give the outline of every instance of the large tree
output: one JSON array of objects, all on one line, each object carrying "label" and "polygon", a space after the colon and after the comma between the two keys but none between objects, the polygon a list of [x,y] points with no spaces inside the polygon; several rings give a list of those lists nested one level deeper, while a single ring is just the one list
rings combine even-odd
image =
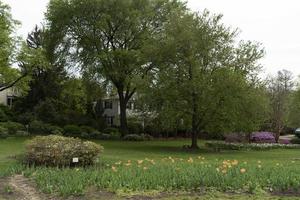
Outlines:
[{"label": "large tree", "polygon": [[278,142],[281,133],[285,125],[287,125],[288,113],[288,109],[289,97],[292,91],[294,84],[293,79],[293,75],[290,71],[286,70],[281,70],[283,71],[278,71],[277,75],[273,77],[270,78],[268,82],[268,89],[270,97],[271,109],[271,123],[272,127],[276,134],[276,141]]},{"label": "large tree", "polygon": [[20,82],[27,74],[27,70],[25,67],[21,72],[17,69],[12,67],[12,65],[15,60],[16,50],[16,46],[19,39],[14,34],[15,29],[19,22],[13,19],[10,13],[10,9],[8,5],[4,4],[0,0],[0,58],[0,92],[14,86]]},{"label": "large tree", "polygon": [[52,0],[49,5],[47,15],[48,25],[53,34],[65,33],[65,38],[75,47],[77,58],[84,72],[88,68],[95,68],[94,72],[100,76],[98,77],[108,81],[116,88],[120,103],[120,127],[123,135],[127,133],[127,127],[126,106],[131,97],[135,94],[137,87],[136,82],[146,76],[149,71],[153,68],[154,64],[152,57],[149,53],[155,46],[158,42],[168,15],[173,9],[184,9],[184,5],[176,1],[164,0],[90,0],[84,1],[80,0]]},{"label": "large tree", "polygon": [[[161,97],[160,100],[155,102],[159,108],[158,113],[167,113],[165,120],[174,124],[183,119],[191,130],[192,138],[192,143],[191,148],[198,148],[197,139],[200,132],[205,131],[211,132],[216,131],[226,132],[233,131],[250,131],[257,128],[262,119],[264,105],[263,93],[256,75],[260,67],[257,61],[263,56],[263,51],[258,44],[249,42],[241,42],[236,47],[235,42],[236,31],[232,31],[221,23],[221,16],[217,15],[211,15],[206,11],[201,14],[193,14],[185,12],[176,12],[171,16],[169,23],[166,27],[165,39],[161,43],[161,55],[163,55],[161,62],[164,66],[154,71],[150,86],[151,93]],[[158,99],[152,96],[151,101]],[[260,98],[260,102],[257,102],[256,98]]]},{"label": "large tree", "polygon": [[35,27],[33,31],[29,33],[27,38],[26,43],[23,43],[21,50],[18,56],[18,60],[23,63],[22,67],[29,68],[31,69],[30,74],[30,80],[28,86],[29,86],[27,94],[22,97],[19,102],[17,110],[23,111],[32,111],[33,108],[42,101],[44,101],[48,98],[52,98],[58,100],[60,99],[64,81],[67,79],[66,65],[66,57],[60,53],[58,46],[59,42],[57,37],[50,35],[48,31],[44,28]]}]

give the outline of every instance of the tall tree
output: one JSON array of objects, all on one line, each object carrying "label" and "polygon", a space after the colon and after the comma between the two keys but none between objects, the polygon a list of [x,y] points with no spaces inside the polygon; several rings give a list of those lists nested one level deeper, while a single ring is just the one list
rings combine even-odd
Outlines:
[{"label": "tall tree", "polygon": [[16,50],[16,46],[19,39],[13,34],[19,22],[13,19],[10,13],[10,7],[0,1],[0,58],[0,92],[14,86],[20,82],[27,74],[27,69],[23,67],[23,70],[21,71],[15,68],[12,68],[12,64],[15,60]]},{"label": "tall tree", "polygon": [[277,75],[273,77],[270,78],[268,86],[268,90],[270,95],[271,107],[271,121],[272,127],[276,134],[276,141],[278,142],[281,133],[285,125],[287,125],[288,101],[290,95],[294,85],[293,79],[293,75],[290,71],[286,70],[281,70],[283,71],[278,71]]},{"label": "tall tree", "polygon": [[193,14],[185,12],[177,12],[172,15],[169,23],[166,28],[166,36],[161,45],[161,49],[163,57],[162,62],[165,67],[158,69],[153,74],[150,87],[159,93],[153,92],[153,94],[158,94],[163,97],[159,103],[160,111],[165,111],[174,113],[166,118],[172,122],[177,122],[180,118],[185,120],[190,126],[192,137],[192,143],[191,148],[198,148],[197,139],[201,131],[249,131],[256,128],[262,117],[263,105],[257,103],[254,97],[259,97],[259,93],[260,87],[256,77],[256,73],[260,66],[256,61],[263,56],[263,51],[258,44],[247,42],[240,42],[236,48],[235,41],[236,32],[232,31],[221,23],[221,16],[217,15],[211,15],[206,11],[201,14]]},{"label": "tall tree", "polygon": [[57,38],[51,36],[46,29],[37,27],[35,29],[30,33],[29,33],[26,41],[23,45],[20,53],[17,58],[23,63],[23,66],[31,68],[30,76],[29,89],[27,95],[20,99],[20,104],[18,109],[24,109],[28,111],[32,110],[40,101],[44,101],[48,98],[52,98],[57,100],[60,99],[61,94],[62,90],[63,82],[67,77],[66,76],[67,74],[65,69],[66,65],[66,59],[57,49]]},{"label": "tall tree", "polygon": [[177,1],[161,0],[88,0],[84,1],[78,0],[52,0],[49,5],[47,15],[48,25],[54,34],[58,32],[65,34],[67,39],[72,43],[77,50],[75,53],[84,72],[88,66],[94,68],[101,78],[107,80],[113,84],[117,91],[120,103],[120,127],[123,135],[127,133],[127,124],[126,107],[129,100],[135,93],[137,89],[136,80],[145,77],[149,71],[153,68],[153,63],[152,56],[146,53],[156,45],[161,33],[168,14],[175,8],[184,8],[183,4]]}]

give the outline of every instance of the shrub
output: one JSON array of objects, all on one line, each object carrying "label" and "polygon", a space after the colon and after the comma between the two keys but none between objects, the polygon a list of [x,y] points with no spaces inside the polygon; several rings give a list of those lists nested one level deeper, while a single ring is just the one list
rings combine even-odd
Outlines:
[{"label": "shrub", "polygon": [[94,131],[90,133],[89,132],[90,138],[95,139],[99,139],[99,138],[102,134],[102,133],[96,130]]},{"label": "shrub", "polygon": [[12,120],[12,118],[14,115],[12,111],[7,106],[0,104],[0,122],[4,122]]},{"label": "shrub", "polygon": [[247,138],[245,133],[229,133],[231,134],[226,134],[225,137],[225,142],[230,143],[243,143],[247,142]]},{"label": "shrub", "polygon": [[45,123],[44,122],[35,120],[36,121],[31,122],[29,126],[29,131],[34,134],[41,134],[46,135],[51,134],[58,135],[62,135],[63,131],[62,127],[61,129],[60,127]]},{"label": "shrub", "polygon": [[21,123],[24,124],[29,124],[33,121],[35,120],[34,114],[30,112],[24,112],[26,113],[19,114],[17,115],[16,120],[16,121]]},{"label": "shrub", "polygon": [[290,140],[288,139],[279,139],[279,143],[282,144],[291,144]]},{"label": "shrub", "polygon": [[154,139],[153,136],[152,136],[148,134],[143,134],[141,135],[145,141],[150,141]]},{"label": "shrub", "polygon": [[30,132],[24,131],[17,131],[15,135],[18,136],[22,137],[31,135],[28,133]]},{"label": "shrub", "polygon": [[93,127],[87,126],[83,125],[85,126],[80,126],[81,131],[86,133],[90,133],[89,134],[95,131],[96,131]]},{"label": "shrub", "polygon": [[140,123],[136,122],[130,122],[129,120],[128,125],[128,131],[130,134],[139,135],[143,132],[143,127]]},{"label": "shrub", "polygon": [[64,131],[64,134],[67,136],[80,136],[82,132],[81,128],[79,126],[75,125],[67,125],[63,127]]},{"label": "shrub", "polygon": [[35,120],[33,121],[29,124],[29,130],[31,133],[38,134],[45,134],[46,128],[46,124],[41,121]]},{"label": "shrub", "polygon": [[33,139],[26,145],[25,158],[26,163],[35,165],[56,166],[70,166],[74,165],[73,158],[78,158],[78,163],[75,165],[86,166],[94,164],[97,158],[102,151],[104,147],[95,143],[88,141],[81,141],[83,140],[73,138],[60,136],[51,135],[49,136],[38,136]]},{"label": "shrub", "polygon": [[21,124],[16,122],[3,122],[1,123],[0,124],[0,125],[8,130],[8,134],[12,135],[16,134],[17,131],[24,131],[25,129],[24,125]]},{"label": "shrub", "polygon": [[258,143],[275,143],[276,141],[273,133],[271,132],[255,132],[251,134],[250,138],[251,142]]},{"label": "shrub", "polygon": [[123,140],[128,141],[143,141],[144,139],[141,135],[131,134],[124,136]]},{"label": "shrub", "polygon": [[81,132],[82,130],[81,137],[81,138],[88,139],[95,139],[98,137],[96,136],[100,134],[100,132],[99,132],[92,127],[88,126],[80,126]]},{"label": "shrub", "polygon": [[7,128],[5,128],[1,126],[0,127],[0,140],[2,138],[3,139],[8,137],[8,132]]},{"label": "shrub", "polygon": [[9,118],[8,117],[2,109],[0,109],[0,122],[4,122],[9,120]]},{"label": "shrub", "polygon": [[104,130],[103,132],[107,134],[109,134],[115,137],[120,137],[121,133],[120,135],[120,132],[118,128],[109,127],[105,129]]},{"label": "shrub", "polygon": [[113,138],[112,135],[104,133],[99,135],[98,135],[97,139],[104,140],[111,140]]},{"label": "shrub", "polygon": [[300,144],[300,138],[294,138],[290,140],[290,143],[293,144]]}]

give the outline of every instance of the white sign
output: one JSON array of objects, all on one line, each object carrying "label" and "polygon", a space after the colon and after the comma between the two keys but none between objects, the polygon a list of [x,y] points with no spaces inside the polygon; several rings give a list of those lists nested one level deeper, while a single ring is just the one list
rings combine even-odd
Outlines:
[{"label": "white sign", "polygon": [[74,163],[78,163],[79,161],[79,159],[77,158],[73,158],[72,162]]}]

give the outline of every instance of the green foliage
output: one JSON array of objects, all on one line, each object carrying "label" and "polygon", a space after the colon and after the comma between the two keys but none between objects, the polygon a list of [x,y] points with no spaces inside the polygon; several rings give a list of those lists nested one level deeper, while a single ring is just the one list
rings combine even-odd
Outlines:
[{"label": "green foliage", "polygon": [[125,136],[124,135],[123,140],[128,141],[148,141],[153,139],[153,137],[147,134],[146,135],[142,134],[142,135],[133,134],[129,134]]},{"label": "green foliage", "polygon": [[12,118],[14,114],[7,106],[1,105],[0,106],[0,122],[6,122],[12,120]]},{"label": "green foliage", "polygon": [[300,105],[300,87],[297,87],[296,91],[293,91],[290,96],[288,104],[288,112],[285,114],[289,115],[287,117],[288,125],[294,128],[296,128],[300,127],[300,111],[299,113]]},{"label": "green foliage", "polygon": [[276,135],[275,138],[278,143],[279,139],[281,133],[286,125],[288,125],[288,114],[289,114],[288,110],[289,100],[293,86],[294,88],[293,76],[292,72],[291,72],[287,70],[281,70],[283,71],[278,71],[277,75],[273,77],[269,80],[268,87],[269,96],[270,100],[270,120],[273,131]]},{"label": "green foliage", "polygon": [[85,90],[81,79],[73,78],[71,78],[64,82],[63,89],[61,94],[61,98],[63,101],[68,107],[68,109],[79,112],[80,113],[85,114],[87,102]]},{"label": "green foliage", "polygon": [[26,112],[24,113],[20,113],[16,114],[16,121],[17,121],[23,124],[27,125],[31,123],[31,122],[35,120],[35,118],[34,113],[30,112]]},{"label": "green foliage", "polygon": [[24,73],[15,68],[11,67],[15,59],[17,52],[17,48],[16,47],[20,39],[15,35],[15,30],[18,26],[19,22],[13,19],[11,13],[10,7],[2,2],[0,2],[0,31],[1,29],[0,38],[0,90],[4,90],[4,89],[12,87],[14,84],[16,87],[20,86],[19,82],[23,77]]},{"label": "green foliage", "polygon": [[143,137],[141,135],[133,134],[129,134],[125,136],[124,136],[123,140],[128,141],[143,141]]},{"label": "green foliage", "polygon": [[29,132],[20,130],[16,132],[15,135],[21,137],[25,137],[30,135]]},{"label": "green foliage", "polygon": [[[126,104],[134,94],[142,77],[148,76],[148,72],[152,67],[151,63],[154,64],[153,52],[160,48],[158,42],[163,33],[164,25],[170,12],[177,9],[186,10],[184,4],[178,1],[166,1],[162,2],[159,0],[152,1],[148,0],[144,1],[138,1],[124,0],[120,1],[114,0],[91,0],[83,2],[79,0],[73,0],[69,1],[50,1],[49,8],[46,16],[50,29],[53,34],[68,35],[68,40],[67,45],[73,44],[73,48],[79,50],[74,57],[82,63],[81,67],[83,72],[94,76],[97,80],[103,79],[108,82],[110,87],[113,86],[118,92],[121,107],[120,112],[121,131],[123,134],[127,133],[126,120]],[[86,23],[86,28],[81,25]],[[113,34],[113,37],[107,36]]]},{"label": "green foliage", "polygon": [[29,125],[29,132],[35,134],[47,135],[51,134],[55,134],[59,135],[62,134],[63,130],[63,129],[57,126],[54,126],[50,124],[45,123],[41,121],[35,120],[36,121],[32,121]]},{"label": "green foliage", "polygon": [[298,137],[296,138],[294,138],[290,140],[291,144],[300,144],[300,138]]},{"label": "green foliage", "polygon": [[141,123],[132,121],[128,121],[128,130],[129,134],[139,135],[143,133],[143,127]]},{"label": "green foliage", "polygon": [[91,134],[92,133],[97,131],[92,127],[88,126],[87,126],[80,126],[81,131],[87,133]]},{"label": "green foliage", "polygon": [[4,139],[8,137],[9,136],[8,131],[8,129],[3,127],[0,125],[0,139]]},{"label": "green foliage", "polygon": [[116,138],[110,134],[104,133],[100,133],[102,134],[97,135],[96,139],[105,140],[112,140]]},{"label": "green foliage", "polygon": [[109,135],[116,137],[120,137],[121,133],[120,135],[120,132],[118,128],[111,127],[109,127],[103,130],[103,132],[107,134],[111,134]]},{"label": "green foliage", "polygon": [[152,72],[152,77],[146,86],[144,98],[146,103],[148,104],[149,110],[156,113],[162,127],[167,130],[177,130],[181,129],[188,130],[192,133],[193,143],[193,148],[197,148],[197,143],[198,133],[203,132],[214,133],[218,132],[247,131],[256,130],[265,119],[267,100],[263,86],[257,76],[260,66],[257,61],[264,56],[264,51],[259,44],[252,42],[239,42],[236,46],[236,31],[225,26],[222,22],[222,16],[210,14],[207,10],[202,13],[193,13],[180,11],[171,13],[168,23],[165,28],[166,34],[166,39],[164,39],[158,51],[163,59],[159,60],[162,66],[160,70]]},{"label": "green foliage", "polygon": [[63,107],[60,102],[54,99],[50,99],[48,98],[44,101],[40,101],[34,108],[34,112],[37,119],[47,123],[58,124],[63,120],[60,112],[58,111]]},{"label": "green foliage", "polygon": [[82,130],[79,126],[75,125],[66,125],[63,127],[64,133],[64,135],[69,136],[74,136],[72,137],[79,136],[80,136],[83,131]]},{"label": "green foliage", "polygon": [[83,142],[83,140],[59,136],[52,135],[48,136],[38,136],[33,139],[26,144],[25,161],[29,164],[35,165],[54,166],[71,166],[75,164],[72,162],[74,158],[78,158],[79,162],[75,165],[85,166],[94,164],[99,155],[103,149],[100,145],[87,141]]},{"label": "green foliage", "polygon": [[8,121],[10,122],[1,122],[0,125],[1,126],[7,129],[8,130],[8,134],[13,135],[15,135],[17,131],[24,131],[25,129],[24,125],[16,122],[12,122]]},{"label": "green foliage", "polygon": [[143,137],[144,141],[150,141],[154,139],[153,136],[152,136],[148,134],[142,134],[141,136]]}]

